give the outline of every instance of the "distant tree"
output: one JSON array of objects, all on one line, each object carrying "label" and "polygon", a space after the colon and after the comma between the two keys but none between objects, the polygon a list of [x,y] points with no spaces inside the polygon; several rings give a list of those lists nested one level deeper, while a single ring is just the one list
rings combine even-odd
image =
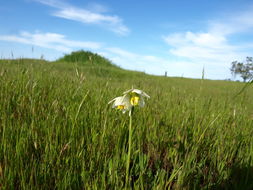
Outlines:
[{"label": "distant tree", "polygon": [[245,82],[249,79],[253,78],[253,57],[246,57],[246,61],[243,63],[244,62],[233,61],[231,64],[231,72],[234,76],[239,75],[240,75],[240,76],[243,80]]}]

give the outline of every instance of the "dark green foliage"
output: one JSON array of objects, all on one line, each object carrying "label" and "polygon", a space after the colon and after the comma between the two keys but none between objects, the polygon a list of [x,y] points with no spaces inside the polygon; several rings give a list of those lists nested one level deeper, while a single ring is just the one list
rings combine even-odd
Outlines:
[{"label": "dark green foliage", "polygon": [[93,64],[101,66],[101,67],[104,66],[116,67],[116,66],[112,64],[109,60],[95,53],[94,53],[87,51],[79,50],[81,51],[77,51],[70,53],[72,54],[67,54],[63,57],[57,60],[59,62],[68,62],[73,64],[74,63],[81,63],[85,65],[89,65],[92,66]]},{"label": "dark green foliage", "polygon": [[252,79],[253,77],[253,58],[251,57],[246,57],[246,62],[244,63],[236,61],[233,61],[231,65],[231,69],[230,69],[232,74],[235,75],[240,75],[245,83],[248,79]]}]

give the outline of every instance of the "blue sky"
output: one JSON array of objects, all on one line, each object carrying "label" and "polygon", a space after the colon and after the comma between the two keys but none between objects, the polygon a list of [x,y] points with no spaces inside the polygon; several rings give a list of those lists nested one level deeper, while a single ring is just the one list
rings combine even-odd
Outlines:
[{"label": "blue sky", "polygon": [[142,71],[150,74],[163,75],[166,70],[169,76],[180,76],[194,78],[201,78],[203,67],[205,71],[205,78],[212,79],[223,79],[232,78],[229,70],[232,60],[244,61],[247,56],[253,56],[253,2],[249,0],[183,0],[179,1],[165,0],[148,1],[138,0],[118,1],[114,0],[100,1],[72,0],[14,0],[0,2],[0,52],[1,58],[18,58],[22,57],[37,58],[43,57],[48,60],[54,60],[72,51],[83,49],[98,53],[109,59],[115,64],[127,69]]}]

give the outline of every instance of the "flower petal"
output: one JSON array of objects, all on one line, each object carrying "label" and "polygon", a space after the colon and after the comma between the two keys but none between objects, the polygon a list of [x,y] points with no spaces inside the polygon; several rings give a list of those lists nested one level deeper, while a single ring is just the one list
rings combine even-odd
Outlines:
[{"label": "flower petal", "polygon": [[143,91],[138,89],[133,89],[132,92],[134,93],[138,93],[136,94],[142,95]]},{"label": "flower petal", "polygon": [[142,96],[139,101],[139,105],[140,107],[144,107],[145,103],[144,98]]},{"label": "flower petal", "polygon": [[138,89],[131,89],[126,91],[122,94],[124,94],[135,93],[141,96],[143,96],[147,98],[150,98],[150,96],[143,91]]},{"label": "flower petal", "polygon": [[133,89],[129,89],[131,90],[128,90],[124,92],[123,93],[123,94],[127,94],[131,92]]},{"label": "flower petal", "polygon": [[142,96],[147,97],[145,98],[150,98],[150,96],[144,92],[142,90]]}]

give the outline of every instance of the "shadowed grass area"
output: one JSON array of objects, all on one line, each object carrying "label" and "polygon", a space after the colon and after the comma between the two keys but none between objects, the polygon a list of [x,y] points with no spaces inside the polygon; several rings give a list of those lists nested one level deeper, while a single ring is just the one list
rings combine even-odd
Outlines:
[{"label": "shadowed grass area", "polygon": [[[108,102],[132,87],[141,89],[148,93],[151,97],[144,108],[136,108],[133,117],[133,125],[132,150],[129,175],[132,189],[253,189],[253,121],[252,86],[247,87],[239,96],[234,96],[243,88],[244,84],[237,82],[202,80],[179,78],[171,78],[147,75],[143,73],[123,70],[97,55],[89,52],[75,52],[55,62],[28,59],[8,60],[0,60],[0,189],[125,189],[125,177],[128,143],[128,114],[123,114],[116,110],[112,110]],[[91,64],[89,56],[96,57]]]}]

